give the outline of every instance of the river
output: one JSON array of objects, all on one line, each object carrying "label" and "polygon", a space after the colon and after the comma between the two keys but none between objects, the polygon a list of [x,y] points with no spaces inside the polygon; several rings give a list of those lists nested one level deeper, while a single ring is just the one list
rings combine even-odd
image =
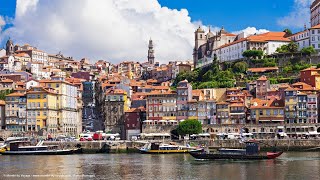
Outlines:
[{"label": "river", "polygon": [[276,179],[282,180],[286,179],[290,180],[301,179],[307,180],[320,179],[320,152],[289,152],[283,154],[279,159],[273,160],[251,161],[204,161],[196,160],[188,154],[172,154],[160,155],[138,154],[86,154],[58,156],[0,156],[0,169],[1,175],[0,179],[110,179],[114,180],[121,179],[200,179],[239,180],[251,179],[254,180],[259,179],[272,180]]}]

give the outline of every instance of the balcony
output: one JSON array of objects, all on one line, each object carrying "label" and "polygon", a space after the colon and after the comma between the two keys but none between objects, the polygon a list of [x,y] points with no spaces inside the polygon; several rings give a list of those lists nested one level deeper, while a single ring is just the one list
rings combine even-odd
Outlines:
[{"label": "balcony", "polygon": [[232,110],[231,112],[230,110],[230,115],[241,115],[245,114],[244,110]]}]

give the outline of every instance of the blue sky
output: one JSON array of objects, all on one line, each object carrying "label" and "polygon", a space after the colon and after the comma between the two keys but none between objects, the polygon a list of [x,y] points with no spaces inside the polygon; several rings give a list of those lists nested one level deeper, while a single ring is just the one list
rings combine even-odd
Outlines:
[{"label": "blue sky", "polygon": [[[231,0],[227,1],[219,0],[102,0],[98,1],[88,0],[16,0],[0,0],[0,47],[2,47],[10,36],[16,44],[30,44],[50,53],[57,53],[61,51],[67,56],[73,56],[79,59],[85,57],[97,60],[106,58],[112,62],[117,62],[130,59],[140,61],[145,61],[148,41],[151,36],[154,41],[156,56],[160,62],[166,62],[172,60],[186,60],[192,58],[192,50],[194,46],[194,32],[200,21],[203,25],[218,28],[223,27],[230,32],[236,32],[245,31],[251,34],[265,32],[265,30],[274,31],[283,31],[286,27],[295,32],[302,30],[305,23],[308,27],[310,15],[309,8],[312,0]],[[6,25],[1,27],[3,23],[3,18]],[[16,11],[19,15],[14,17]],[[173,49],[180,49],[174,52]]]},{"label": "blue sky", "polygon": [[[159,3],[163,6],[173,9],[187,9],[193,21],[201,21],[204,25],[219,26],[217,27],[223,26],[229,30],[232,31],[243,29],[249,26],[253,26],[259,29],[266,29],[275,31],[279,31],[285,28],[277,23],[278,19],[287,15],[294,8],[294,0],[241,0],[229,1],[207,0],[159,0]],[[15,0],[0,0],[0,15],[6,17],[14,17],[16,2]],[[291,27],[292,31],[298,31],[304,27],[299,28]]]},{"label": "blue sky", "polygon": [[[276,31],[281,31],[285,27],[278,25],[277,20],[282,17],[286,16],[289,12],[293,10],[294,6],[294,0],[233,0],[231,1],[207,0],[159,0],[160,4],[167,7],[179,9],[183,8],[187,9],[193,21],[197,20],[201,20],[205,24],[209,24],[213,26],[223,26],[229,30],[234,31],[245,28],[249,26],[253,26],[260,30],[261,28]],[[301,30],[300,28],[290,28],[295,31]]]}]

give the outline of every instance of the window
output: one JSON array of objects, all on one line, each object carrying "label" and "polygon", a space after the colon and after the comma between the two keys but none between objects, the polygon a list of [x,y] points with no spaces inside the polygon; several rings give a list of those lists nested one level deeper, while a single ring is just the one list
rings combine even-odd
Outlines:
[{"label": "window", "polygon": [[274,115],[278,115],[278,110],[274,110],[273,113],[274,111]]},{"label": "window", "polygon": [[59,84],[56,84],[56,88],[59,88]]},{"label": "window", "polygon": [[41,98],[40,94],[38,94],[37,97],[39,100]]},{"label": "window", "polygon": [[40,116],[40,111],[37,111],[37,116]]},{"label": "window", "polygon": [[44,108],[48,107],[47,106],[47,103],[43,103]]},{"label": "window", "polygon": [[282,109],[280,109],[279,112],[280,115],[283,115],[284,114],[284,110]]},{"label": "window", "polygon": [[316,33],[315,32],[315,30],[312,30],[312,34]]},{"label": "window", "polygon": [[44,93],[43,98],[46,98],[48,96],[45,94]]},{"label": "window", "polygon": [[44,116],[47,116],[47,112],[45,110],[43,113]]},{"label": "window", "polygon": [[312,47],[315,48],[316,48],[314,43],[313,45],[312,43]]},{"label": "window", "polygon": [[266,110],[266,115],[270,116],[270,110]]}]

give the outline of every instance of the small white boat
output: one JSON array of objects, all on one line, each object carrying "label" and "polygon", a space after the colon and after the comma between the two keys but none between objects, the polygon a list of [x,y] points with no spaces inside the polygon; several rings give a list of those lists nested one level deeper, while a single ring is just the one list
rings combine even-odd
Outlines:
[{"label": "small white boat", "polygon": [[14,141],[9,144],[10,148],[10,150],[6,150],[6,148],[5,147],[3,151],[0,151],[1,154],[4,155],[64,155],[71,154],[81,151],[78,149],[58,149],[58,146],[43,146],[41,141],[35,146],[31,146],[29,141]]}]

